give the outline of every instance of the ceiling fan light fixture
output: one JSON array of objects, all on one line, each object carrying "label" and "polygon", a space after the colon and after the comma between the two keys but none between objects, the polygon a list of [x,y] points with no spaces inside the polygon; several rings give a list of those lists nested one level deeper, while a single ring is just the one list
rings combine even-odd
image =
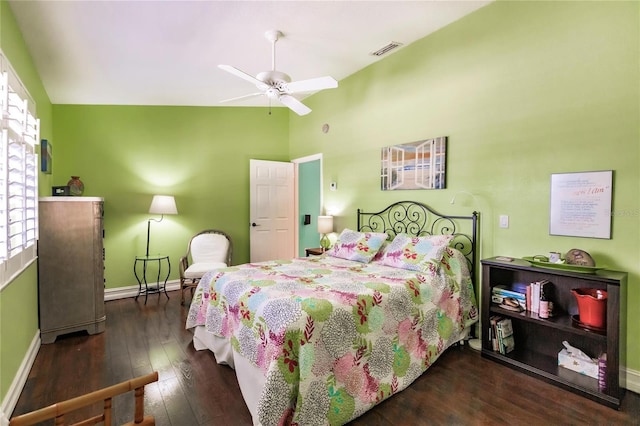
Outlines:
[{"label": "ceiling fan light fixture", "polygon": [[272,99],[279,100],[280,96],[280,93],[276,88],[270,87],[263,93],[270,99]]},{"label": "ceiling fan light fixture", "polygon": [[[284,36],[283,33],[277,30],[270,30],[265,32],[265,38],[272,43],[272,70],[261,72],[254,77],[232,66],[222,64],[217,67],[223,70],[238,77],[254,84],[261,92],[258,96],[262,95],[266,96],[269,100],[275,99],[299,115],[305,115],[312,111],[296,98],[290,95],[297,93],[321,91],[320,90],[335,88],[339,85],[336,80],[329,76],[320,77],[292,82],[291,77],[287,74],[276,70],[275,60],[276,56],[275,45],[278,39]],[[251,94],[221,101],[226,102],[243,99],[255,96],[257,94]]]}]

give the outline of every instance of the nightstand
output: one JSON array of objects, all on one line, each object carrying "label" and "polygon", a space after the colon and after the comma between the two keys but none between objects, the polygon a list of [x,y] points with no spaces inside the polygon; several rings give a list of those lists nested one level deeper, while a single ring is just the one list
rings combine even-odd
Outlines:
[{"label": "nightstand", "polygon": [[321,248],[306,248],[305,250],[307,258],[308,257],[311,255],[316,255],[314,256],[321,255],[326,252]]}]

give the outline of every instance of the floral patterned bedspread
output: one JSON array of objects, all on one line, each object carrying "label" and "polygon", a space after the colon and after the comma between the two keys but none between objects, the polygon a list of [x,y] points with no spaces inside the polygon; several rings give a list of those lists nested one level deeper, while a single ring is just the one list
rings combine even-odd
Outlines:
[{"label": "floral patterned bedspread", "polygon": [[425,273],[389,267],[376,262],[366,264],[325,256],[248,264],[211,271],[204,276],[195,292],[186,324],[187,328],[205,324],[207,331],[230,339],[234,349],[262,370],[267,380],[257,409],[261,425],[295,424],[304,425],[345,424],[390,396],[404,389],[425,371],[447,347],[459,340],[463,329],[479,320],[472,282],[464,256],[448,248],[441,265]]}]

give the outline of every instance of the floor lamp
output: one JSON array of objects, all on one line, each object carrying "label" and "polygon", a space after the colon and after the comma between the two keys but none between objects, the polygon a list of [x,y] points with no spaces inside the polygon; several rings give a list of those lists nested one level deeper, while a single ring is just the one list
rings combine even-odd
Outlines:
[{"label": "floor lamp", "polygon": [[149,209],[149,214],[160,214],[161,216],[160,220],[151,218],[148,219],[147,235],[146,250],[146,257],[150,256],[149,255],[150,227],[150,221],[162,222],[164,214],[178,214],[174,196],[154,195],[152,202]]}]

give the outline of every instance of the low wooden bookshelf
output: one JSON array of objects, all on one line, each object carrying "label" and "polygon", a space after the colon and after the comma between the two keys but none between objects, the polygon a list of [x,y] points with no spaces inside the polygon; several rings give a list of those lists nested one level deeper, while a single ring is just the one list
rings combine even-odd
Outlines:
[{"label": "low wooden bookshelf", "polygon": [[[525,260],[515,259],[509,261],[493,258],[482,260],[482,356],[515,368],[613,408],[619,409],[625,391],[620,385],[620,363],[626,352],[626,343],[624,318],[620,316],[620,301],[626,299],[627,272],[599,270],[594,273],[584,273],[535,266]],[[554,316],[544,319],[530,311],[516,312],[502,308],[491,301],[492,287],[499,285],[511,286],[515,283],[529,283],[548,279],[553,285]],[[575,288],[594,288],[607,290],[607,301],[606,330],[592,330],[580,327],[575,320],[578,313],[577,301],[571,291]],[[583,375],[558,365],[558,354],[563,348],[563,340],[594,358],[606,352],[606,387],[599,386],[598,379]],[[516,349],[506,355],[494,351],[490,337],[490,318],[493,314],[512,319]]]}]

